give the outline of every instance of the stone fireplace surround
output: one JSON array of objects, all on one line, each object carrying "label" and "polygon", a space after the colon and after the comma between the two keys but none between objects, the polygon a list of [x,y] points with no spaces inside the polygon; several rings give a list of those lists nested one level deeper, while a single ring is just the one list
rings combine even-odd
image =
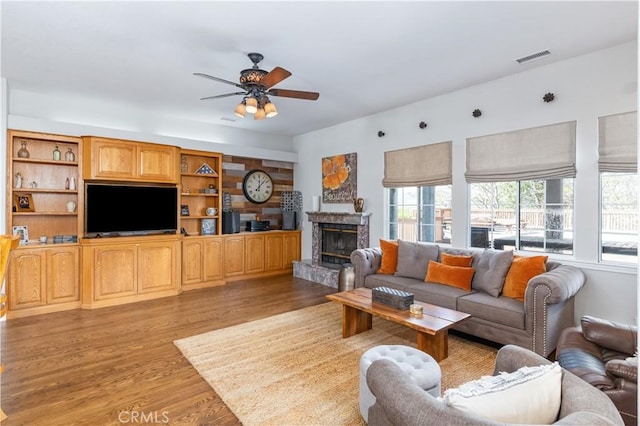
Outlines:
[{"label": "stone fireplace surround", "polygon": [[332,224],[355,225],[357,233],[357,248],[364,248],[369,247],[369,218],[372,213],[364,212],[360,213],[338,212],[306,212],[309,220],[312,224],[312,259],[304,259],[298,262],[294,262],[293,274],[296,277],[323,284],[334,288],[338,288],[338,273],[341,265],[333,264],[326,264],[322,263],[322,241],[321,224]]}]

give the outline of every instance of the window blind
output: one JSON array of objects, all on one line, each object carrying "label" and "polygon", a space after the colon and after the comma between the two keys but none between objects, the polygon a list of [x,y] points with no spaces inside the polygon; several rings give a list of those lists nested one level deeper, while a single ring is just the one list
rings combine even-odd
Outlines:
[{"label": "window blind", "polygon": [[452,141],[434,144],[384,152],[384,171],[383,186],[389,188],[397,187],[446,185],[452,183]]},{"label": "window blind", "polygon": [[466,142],[466,168],[465,177],[467,182],[497,182],[539,179],[553,179],[576,176],[576,121],[571,121],[544,126],[479,137],[468,138]]},{"label": "window blind", "polygon": [[637,111],[611,115],[598,118],[599,140],[599,145],[598,150],[599,154],[598,163],[598,168],[600,172],[628,172],[637,173]]}]

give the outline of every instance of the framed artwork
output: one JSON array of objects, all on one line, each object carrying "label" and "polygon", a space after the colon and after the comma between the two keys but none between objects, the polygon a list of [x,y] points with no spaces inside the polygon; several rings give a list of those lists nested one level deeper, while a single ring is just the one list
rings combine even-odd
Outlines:
[{"label": "framed artwork", "polygon": [[19,194],[14,194],[14,206],[16,212],[34,212],[35,210],[33,199],[31,194],[25,194],[21,193]]},{"label": "framed artwork", "polygon": [[211,235],[216,234],[216,219],[202,219],[201,222],[201,235]]},{"label": "framed artwork", "polygon": [[14,226],[13,225],[12,230],[13,235],[18,235],[20,236],[20,240],[19,244],[22,245],[26,245],[29,241],[28,230],[27,226]]},{"label": "framed artwork", "polygon": [[322,203],[352,203],[357,197],[357,153],[351,153],[349,154],[343,154],[330,157],[326,157],[322,159]]},{"label": "framed artwork", "polygon": [[190,215],[189,206],[187,205],[181,205],[181,216],[188,216]]}]

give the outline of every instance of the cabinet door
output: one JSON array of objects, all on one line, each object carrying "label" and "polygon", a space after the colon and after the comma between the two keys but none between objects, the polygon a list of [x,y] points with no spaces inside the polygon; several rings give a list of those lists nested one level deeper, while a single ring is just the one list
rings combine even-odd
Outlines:
[{"label": "cabinet door", "polygon": [[204,240],[204,281],[222,280],[224,276],[223,263],[223,257],[224,249],[222,239],[218,238],[208,238]]},{"label": "cabinet door", "polygon": [[245,248],[246,252],[245,267],[245,273],[255,273],[264,271],[264,255],[265,257],[264,244],[265,240],[263,235],[247,235],[245,238]]},{"label": "cabinet door", "polygon": [[137,153],[135,144],[122,141],[95,138],[91,138],[89,149],[84,152],[90,157],[90,167],[85,167],[84,171],[85,175],[85,179],[123,179],[128,180],[135,179],[137,175]]},{"label": "cabinet door", "polygon": [[183,241],[182,266],[182,284],[185,285],[198,283],[203,281],[203,275],[204,271],[203,269],[204,241],[200,239],[188,239]]},{"label": "cabinet door", "polygon": [[9,310],[14,310],[46,305],[46,252],[43,250],[14,250],[9,264],[8,285]]},{"label": "cabinet door", "polygon": [[283,234],[283,254],[282,258],[283,264],[283,268],[288,269],[293,267],[293,261],[300,261],[301,255],[300,232],[288,232]]},{"label": "cabinet door", "polygon": [[271,234],[265,236],[265,270],[268,271],[279,270],[283,268],[283,234]]},{"label": "cabinet door", "polygon": [[144,243],[139,244],[138,249],[138,293],[146,293],[159,291],[170,290],[177,288],[178,276],[176,268],[177,262],[178,246],[179,242],[177,241],[168,241]]},{"label": "cabinet door", "polygon": [[240,275],[244,274],[245,265],[244,244],[244,236],[232,236],[224,238],[224,271],[226,277]]},{"label": "cabinet door", "polygon": [[174,183],[178,182],[178,148],[170,146],[155,145],[149,144],[140,144],[138,147],[138,166],[139,164],[138,176],[141,180],[153,182],[170,182]]},{"label": "cabinet door", "polygon": [[80,297],[79,286],[79,247],[61,247],[46,250],[47,264],[47,303],[50,304],[79,301]]},{"label": "cabinet door", "polygon": [[[134,295],[138,292],[136,283],[138,266],[137,257],[137,246],[134,244],[122,244],[120,245],[111,245],[99,247],[93,247],[88,251],[93,254],[93,263],[92,278],[95,301]],[[83,259],[83,263],[86,265],[88,259]]]}]

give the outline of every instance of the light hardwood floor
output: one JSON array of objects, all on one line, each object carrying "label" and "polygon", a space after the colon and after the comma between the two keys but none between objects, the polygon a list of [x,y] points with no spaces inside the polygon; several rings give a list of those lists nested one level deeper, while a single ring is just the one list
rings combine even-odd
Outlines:
[{"label": "light hardwood floor", "polygon": [[[14,319],[0,323],[2,339],[1,356],[6,369],[1,378],[1,407],[9,417],[1,425],[88,425],[159,424],[238,425],[238,420],[174,345],[174,340],[326,302],[325,296],[337,291],[329,287],[286,275],[256,280],[242,281],[214,288],[190,291],[177,296],[150,301],[93,310],[78,310]],[[250,378],[238,377],[238,386]]]}]

